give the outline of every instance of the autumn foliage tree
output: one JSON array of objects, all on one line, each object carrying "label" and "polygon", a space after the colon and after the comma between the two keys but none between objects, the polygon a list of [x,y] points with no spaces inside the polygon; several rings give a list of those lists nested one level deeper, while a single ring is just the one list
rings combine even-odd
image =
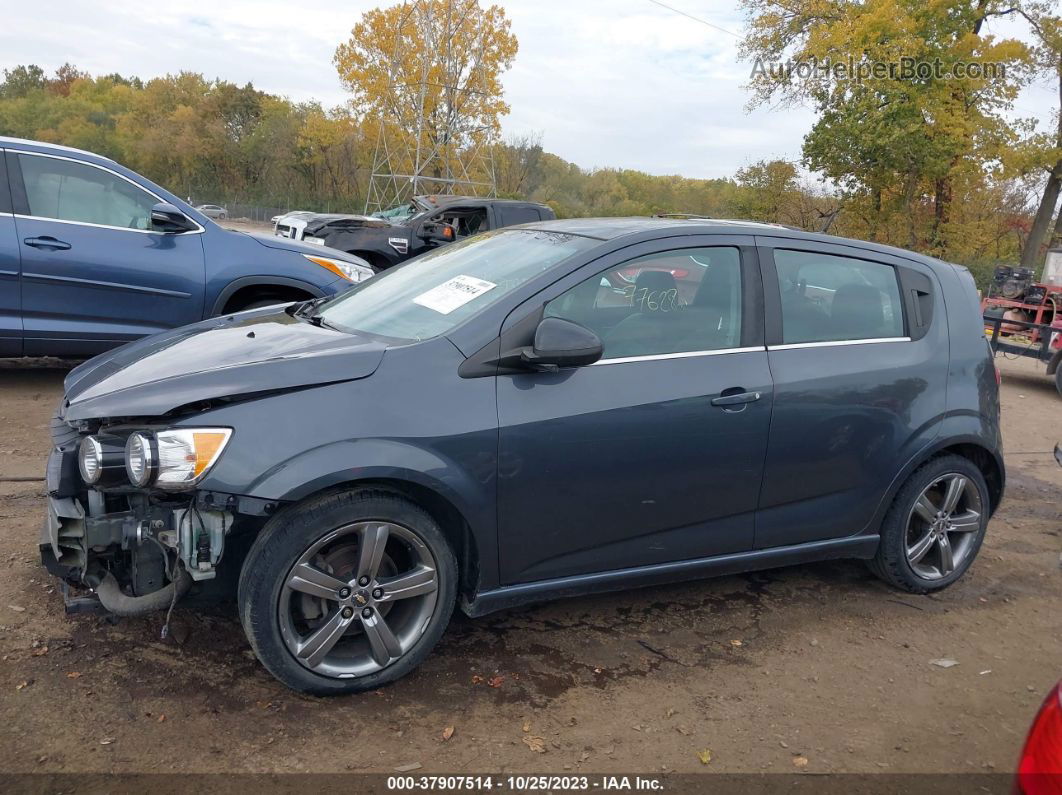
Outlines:
[{"label": "autumn foliage tree", "polygon": [[[765,68],[755,69],[750,86],[755,102],[807,103],[817,111],[817,120],[803,143],[805,165],[837,183],[867,223],[867,236],[948,256],[961,249],[973,230],[961,210],[966,200],[986,186],[1017,138],[1005,115],[1027,75],[1031,54],[1024,42],[985,35],[986,21],[1011,12],[1011,4],[992,0],[807,0],[743,0],[750,19],[742,53],[757,65],[787,61],[861,68],[859,76],[842,76],[825,69],[805,73]],[[971,63],[985,67],[975,72],[965,68]],[[902,66],[920,70],[905,75]]]},{"label": "autumn foliage tree", "polygon": [[391,7],[368,11],[353,29],[349,40],[339,45],[333,59],[342,82],[352,93],[351,107],[356,116],[386,121],[381,130],[388,140],[384,141],[399,162],[392,161],[392,168],[411,175],[418,161],[426,177],[445,178],[457,171],[462,154],[482,145],[499,133],[501,117],[510,111],[504,99],[500,77],[512,64],[519,46],[503,9],[495,4],[484,8],[477,0],[408,0]]}]

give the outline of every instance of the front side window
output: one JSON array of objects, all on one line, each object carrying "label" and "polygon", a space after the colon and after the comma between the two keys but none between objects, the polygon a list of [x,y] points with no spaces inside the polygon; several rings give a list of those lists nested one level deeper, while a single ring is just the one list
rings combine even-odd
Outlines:
[{"label": "front side window", "polygon": [[319,313],[324,322],[340,329],[365,332],[398,339],[420,340],[445,334],[460,323],[575,253],[595,245],[598,241],[580,236],[539,231],[506,229],[486,233],[436,249],[364,282],[328,303]]},{"label": "front side window", "polygon": [[604,347],[603,359],[609,359],[738,348],[741,341],[742,286],[739,249],[731,247],[709,247],[673,250],[639,257],[593,276],[550,302],[544,314],[570,320],[593,330],[602,340]]},{"label": "front side window", "polygon": [[774,253],[781,295],[782,335],[784,344],[890,338],[904,337],[904,322],[896,270],[891,266],[859,259],[810,252],[778,249]]},{"label": "front side window", "polygon": [[151,209],[159,200],[126,180],[105,170],[81,163],[55,158],[20,154],[18,158],[21,168],[30,216],[140,230],[149,230]]}]

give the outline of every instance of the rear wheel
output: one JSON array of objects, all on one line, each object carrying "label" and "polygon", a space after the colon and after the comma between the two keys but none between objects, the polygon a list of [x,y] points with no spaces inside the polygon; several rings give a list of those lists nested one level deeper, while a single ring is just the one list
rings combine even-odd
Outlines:
[{"label": "rear wheel", "polygon": [[1062,395],[1062,363],[1060,363],[1055,372],[1055,378],[1056,388],[1060,395]]},{"label": "rear wheel", "polygon": [[455,557],[436,522],[421,508],[399,496],[386,492],[362,489],[334,493],[315,498],[277,515],[267,524],[248,555],[241,574],[239,593],[241,620],[256,655],[272,674],[293,689],[321,695],[365,691],[395,680],[412,670],[425,658],[441,636],[451,616],[456,595],[457,568]]},{"label": "rear wheel", "polygon": [[870,566],[874,573],[893,586],[913,593],[925,593],[942,589],[959,579],[971,565],[982,543],[987,525],[990,502],[983,474],[973,463],[959,456],[944,456],[929,461],[913,473],[898,492],[883,523],[878,551]]}]

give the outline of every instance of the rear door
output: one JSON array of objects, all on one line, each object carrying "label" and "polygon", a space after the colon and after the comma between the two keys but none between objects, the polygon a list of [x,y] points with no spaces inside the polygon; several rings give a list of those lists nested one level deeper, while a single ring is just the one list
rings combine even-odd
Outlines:
[{"label": "rear door", "polygon": [[22,309],[26,355],[91,355],[140,337],[200,319],[203,315],[204,261],[201,231],[165,235],[150,228],[150,208],[161,199],[116,171],[71,157],[8,150],[6,158],[22,265]]},{"label": "rear door", "polygon": [[0,149],[0,357],[20,356],[22,352],[22,328],[20,286],[20,264],[18,240],[13,216],[3,153]]},{"label": "rear door", "polygon": [[769,237],[757,238],[765,279],[768,355],[776,392],[760,506],[756,521],[756,548],[765,548],[852,536],[866,530],[890,484],[905,463],[936,437],[944,411],[949,352],[943,305],[935,275],[922,263],[855,247]]}]

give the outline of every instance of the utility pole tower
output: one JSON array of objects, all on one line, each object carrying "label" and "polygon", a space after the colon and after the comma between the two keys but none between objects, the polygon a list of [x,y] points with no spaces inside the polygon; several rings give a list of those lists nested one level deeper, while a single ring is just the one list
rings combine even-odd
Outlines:
[{"label": "utility pole tower", "polygon": [[[366,214],[409,202],[412,196],[427,194],[459,194],[496,197],[493,149],[498,137],[492,128],[460,112],[466,97],[484,93],[477,65],[482,63],[483,41],[482,20],[475,15],[479,11],[478,0],[454,0],[447,4],[446,19],[440,24],[431,0],[413,0],[408,15],[400,21],[395,37],[396,49],[389,62],[387,111],[380,118],[372,172],[364,210]],[[467,73],[455,63],[451,47],[458,31],[475,25],[475,56]],[[399,34],[404,25],[414,25],[424,46],[417,70],[411,69],[399,49],[408,38]]]}]

